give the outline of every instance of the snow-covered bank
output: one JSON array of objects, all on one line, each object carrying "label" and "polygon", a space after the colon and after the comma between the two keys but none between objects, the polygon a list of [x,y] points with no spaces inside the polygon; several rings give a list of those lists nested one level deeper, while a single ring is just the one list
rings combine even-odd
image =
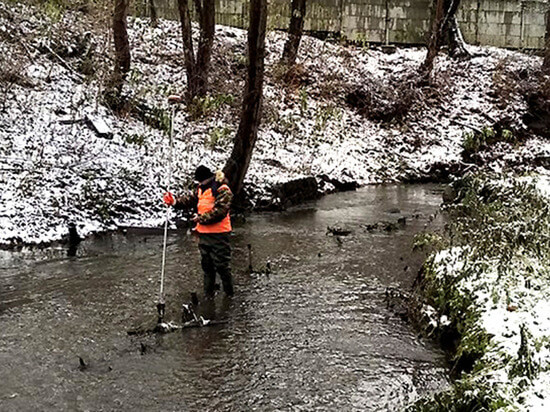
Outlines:
[{"label": "snow-covered bank", "polygon": [[545,411],[550,409],[550,203],[549,190],[550,176],[513,178],[491,177],[472,177],[457,186],[460,202],[451,207],[450,234],[455,236],[445,248],[431,257],[424,267],[423,293],[427,300],[424,312],[431,320],[433,331],[441,336],[454,337],[458,342],[455,360],[457,369],[466,369],[451,391],[420,402],[409,409],[419,411],[444,410]]},{"label": "snow-covered bank", "polygon": [[[68,52],[64,63],[44,51],[44,44],[55,50],[73,47],[74,39],[85,38],[84,31],[92,29],[91,44],[95,45],[95,63],[105,59],[109,38],[94,27],[89,15],[70,11],[57,21],[37,10],[14,3],[0,1],[0,56],[15,56],[16,35],[26,43],[23,51],[9,62],[18,62],[19,80],[4,89],[0,117],[0,244],[49,242],[66,234],[68,222],[76,222],[80,235],[124,225],[157,226],[163,221],[163,209],[160,199],[167,173],[166,133],[130,116],[116,116],[98,101],[102,81],[101,74],[77,74],[83,59]],[[463,132],[507,118],[519,123],[526,108],[521,96],[511,93],[505,106],[495,95],[495,74],[505,66],[508,71],[531,69],[541,63],[539,58],[493,48],[471,48],[477,57],[465,62],[454,62],[442,54],[435,65],[438,88],[428,87],[410,112],[398,121],[387,123],[369,120],[345,103],[346,92],[359,86],[379,85],[390,88],[395,81],[416,70],[426,53],[422,49],[400,49],[389,55],[375,49],[356,48],[327,43],[313,38],[304,37],[298,59],[301,69],[294,79],[282,78],[278,64],[286,35],[272,31],[267,38],[266,77],[263,123],[246,182],[253,204],[272,197],[270,190],[275,184],[310,176],[364,184],[429,178],[431,173],[450,163],[460,163]],[[193,117],[182,111],[176,117],[174,188],[186,185],[191,170],[201,162],[220,169],[231,149],[231,138],[236,131],[246,56],[246,31],[217,26],[214,49],[211,97],[197,108],[202,115]],[[143,103],[156,111],[159,123],[166,124],[166,95],[186,89],[179,23],[162,20],[157,28],[151,28],[147,20],[130,19],[129,28],[133,66],[124,91],[131,101]],[[506,161],[549,156],[549,145],[535,138],[492,164],[498,170]],[[99,137],[82,121],[88,114],[102,117],[113,132],[110,139]],[[320,190],[331,190],[332,185],[325,184]]]}]

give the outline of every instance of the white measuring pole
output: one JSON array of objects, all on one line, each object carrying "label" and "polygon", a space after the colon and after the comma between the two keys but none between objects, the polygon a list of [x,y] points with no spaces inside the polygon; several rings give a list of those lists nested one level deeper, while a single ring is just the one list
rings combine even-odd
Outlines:
[{"label": "white measuring pole", "polygon": [[[164,234],[163,249],[161,271],[160,285],[159,300],[160,303],[164,303],[164,289],[165,267],[166,257],[168,224],[170,216],[170,206],[166,204],[166,218],[164,228]],[[169,146],[168,157],[168,177],[166,185],[167,186],[167,190],[169,193],[171,188],[172,170],[172,162],[173,142],[173,138],[174,120],[176,108],[173,104],[171,115],[170,126]]]}]

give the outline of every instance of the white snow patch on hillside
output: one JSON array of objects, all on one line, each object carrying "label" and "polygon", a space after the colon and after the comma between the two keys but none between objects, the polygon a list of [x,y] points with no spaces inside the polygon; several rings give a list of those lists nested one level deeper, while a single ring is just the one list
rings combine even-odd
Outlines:
[{"label": "white snow patch on hillside", "polygon": [[[428,172],[434,163],[459,160],[464,126],[482,127],[506,112],[519,117],[523,107],[497,108],[487,92],[492,86],[492,69],[505,58],[511,65],[530,66],[540,64],[539,58],[499,49],[471,47],[476,56],[468,62],[453,62],[443,54],[437,58],[436,76],[452,76],[444,92],[447,97],[441,107],[428,107],[405,124],[384,124],[367,120],[343,102],[343,86],[383,82],[389,76],[416,69],[424,58],[425,49],[399,49],[390,55],[374,50],[346,47],[307,37],[303,39],[298,59],[309,77],[308,84],[295,92],[285,90],[272,74],[286,38],[283,33],[270,32],[267,41],[264,117],[246,181],[248,187],[265,190],[275,184],[306,176],[325,175],[341,181],[355,180],[360,184],[391,182]],[[26,74],[35,86],[29,89],[15,84],[6,98],[5,107],[0,117],[0,244],[19,242],[37,243],[60,239],[70,222],[75,222],[82,235],[123,225],[156,226],[162,223],[164,213],[161,196],[166,186],[167,164],[166,135],[131,117],[118,117],[96,101],[99,92],[97,81],[84,82],[57,62],[34,50],[33,61],[26,69]],[[165,98],[169,94],[186,90],[179,23],[161,20],[157,28],[151,28],[146,20],[131,18],[128,23],[132,51],[132,68],[125,90],[151,107],[168,109]],[[230,138],[209,148],[212,134],[218,129],[228,128],[231,136],[237,131],[239,95],[235,94],[236,106],[224,105],[201,120],[189,122],[183,112],[178,114],[175,121],[174,180],[171,186],[180,190],[198,164],[203,163],[215,168],[223,167],[231,148]],[[241,88],[245,79],[232,72],[234,63],[242,60],[246,52],[246,31],[217,25],[212,65],[224,68],[216,76],[216,84],[225,81]],[[112,129],[113,139],[98,138],[84,123],[60,124],[61,120],[85,118],[88,113],[98,116]],[[17,16],[34,16],[34,12],[24,5],[0,2],[0,7]],[[25,33],[33,34],[32,18],[22,26]],[[11,23],[0,13],[0,25],[9,28]],[[9,44],[0,45],[0,53],[10,53]]]}]

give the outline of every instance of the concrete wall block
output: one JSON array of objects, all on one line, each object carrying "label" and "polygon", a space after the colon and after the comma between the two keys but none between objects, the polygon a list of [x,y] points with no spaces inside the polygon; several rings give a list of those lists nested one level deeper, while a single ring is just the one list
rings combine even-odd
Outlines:
[{"label": "concrete wall block", "polygon": [[524,47],[530,49],[544,49],[545,45],[544,37],[527,37],[524,41]]},{"label": "concrete wall block", "polygon": [[364,26],[363,26],[365,30],[369,29],[370,30],[380,30],[384,31],[385,29],[385,19],[380,18],[376,17],[369,17],[364,19]]},{"label": "concrete wall block", "polygon": [[342,29],[346,31],[350,31],[357,30],[359,27],[359,17],[353,16],[343,16],[342,23]]},{"label": "concrete wall block", "polygon": [[522,20],[526,19],[524,14],[523,17],[521,12],[516,12],[506,11],[502,13],[501,13],[498,20],[498,24],[516,25],[520,25],[522,24]]},{"label": "concrete wall block", "polygon": [[370,4],[372,5],[365,5],[365,7],[359,10],[358,15],[369,16],[374,16],[382,18],[386,16],[386,11],[385,6]]},{"label": "concrete wall block", "polygon": [[[523,47],[519,36],[509,36],[504,39],[504,45],[501,47],[514,48],[519,48]],[[497,38],[498,39],[494,39],[494,43],[492,44],[498,44],[502,40]]]},{"label": "concrete wall block", "polygon": [[485,27],[486,31],[484,31],[488,34],[499,36],[506,36],[508,33],[508,31],[511,26],[508,26],[504,24],[492,24],[490,25],[486,25]]},{"label": "concrete wall block", "polygon": [[399,19],[409,19],[426,20],[430,20],[430,12],[428,9],[420,8],[393,7],[390,7],[390,16]]},{"label": "concrete wall block", "polygon": [[533,26],[528,26],[529,28],[530,29],[525,32],[526,37],[530,37],[539,38],[544,42],[544,38],[546,33],[546,26],[542,25],[531,25]]},{"label": "concrete wall block", "polygon": [[[540,10],[533,9],[529,11],[531,12],[525,12],[524,15],[524,23],[525,25],[546,27],[546,16],[545,12]],[[531,26],[530,29],[532,28]]]},{"label": "concrete wall block", "polygon": [[390,32],[390,41],[399,43],[406,42],[414,43],[416,44],[423,43],[427,37],[430,30],[430,25],[427,21],[423,24],[419,24],[413,21],[406,19],[397,19]]},{"label": "concrete wall block", "polygon": [[[407,18],[415,20],[423,20],[430,21],[431,19],[431,11],[427,8],[423,8],[415,9],[417,8],[413,9],[405,9],[405,14],[403,18]],[[390,10],[390,16],[391,14],[391,8]]]},{"label": "concrete wall block", "polygon": [[406,32],[409,25],[409,21],[407,19],[401,18],[399,19],[392,19],[390,26],[391,31],[399,31]]},{"label": "concrete wall block", "polygon": [[269,17],[268,19],[267,26],[268,30],[284,30],[288,28],[289,27],[290,19],[286,17],[282,17],[278,16],[280,17]]},{"label": "concrete wall block", "polygon": [[468,32],[463,31],[463,36],[466,43],[471,44],[476,44],[477,40],[475,32],[476,31]]},{"label": "concrete wall block", "polygon": [[328,19],[339,18],[340,13],[340,9],[330,6],[325,6],[317,5],[311,8],[310,14],[311,18],[320,19],[318,20]]},{"label": "concrete wall block", "polygon": [[330,19],[326,21],[326,26],[328,27],[328,31],[332,32],[336,32],[335,33],[340,31],[340,20],[338,19]]},{"label": "concrete wall block", "polygon": [[521,47],[520,37],[512,36],[506,37],[495,35],[480,33],[478,38],[481,44],[494,45],[498,44],[502,47],[519,48]]},{"label": "concrete wall block", "polygon": [[[375,5],[376,6],[380,6],[385,8],[386,0],[341,0],[345,3],[349,1],[350,1],[358,5],[362,8],[362,7]],[[396,0],[389,0],[390,2],[394,2]]]},{"label": "concrete wall block", "polygon": [[220,4],[217,9],[217,14],[234,14],[235,12],[235,6],[232,4],[227,4],[227,2],[223,2],[225,3]]},{"label": "concrete wall block", "polygon": [[312,20],[310,21],[305,23],[304,28],[305,26],[305,30],[312,31],[319,31],[318,21],[316,20]]},{"label": "concrete wall block", "polygon": [[346,16],[353,16],[357,15],[359,11],[359,7],[357,4],[347,3],[343,5],[342,10],[342,19]]},{"label": "concrete wall block", "polygon": [[464,36],[465,36],[470,33],[475,34],[475,33],[477,30],[477,25],[474,23],[459,21],[459,24],[462,32]]},{"label": "concrete wall block", "polygon": [[[323,7],[332,7],[339,8],[340,6],[340,0],[312,0],[308,1],[307,6],[312,5],[317,5]],[[290,4],[290,0],[286,2]],[[277,0],[280,1],[286,1],[284,0]]]},{"label": "concrete wall block", "polygon": [[520,37],[521,35],[522,26],[518,24],[516,25],[503,25],[504,32],[506,37],[513,36],[515,36]]},{"label": "concrete wall block", "polygon": [[517,22],[517,25],[521,20],[521,13],[517,13],[514,17],[514,14],[510,12],[507,14],[495,11],[485,11],[481,12],[480,11],[479,20],[480,23],[497,24],[501,24],[505,22],[504,19],[506,15],[507,22],[509,25],[513,21]]},{"label": "concrete wall block", "polygon": [[[503,10],[506,12],[521,12],[522,5],[522,1],[511,1],[507,0],[502,2],[503,6]],[[525,8],[525,4],[524,2],[524,6]]]},{"label": "concrete wall block", "polygon": [[385,33],[384,31],[376,30],[367,30],[364,34],[365,37],[368,42],[378,43],[382,43],[385,42]]},{"label": "concrete wall block", "polygon": [[[457,17],[467,42],[483,44],[505,47],[520,47],[521,29],[523,25],[524,48],[540,48],[544,47],[545,23],[545,15],[548,5],[542,0],[462,0]],[[386,0],[308,0],[305,26],[306,30],[339,32],[341,27],[344,35],[372,42],[385,41]],[[432,0],[389,0],[389,18],[390,40],[399,43],[417,43],[425,41],[427,32],[431,29]],[[240,27],[248,26],[248,0],[217,0],[216,23]],[[270,0],[268,28],[287,29],[290,15],[290,0]],[[156,0],[159,16],[178,20],[177,0]],[[133,6],[134,10],[144,10],[145,0],[134,0],[139,4]],[[194,0],[189,0],[192,9]],[[480,10],[478,14],[478,1]]]},{"label": "concrete wall block", "polygon": [[477,0],[462,0],[460,5],[459,12],[462,11],[471,11],[475,12],[477,9]]},{"label": "concrete wall block", "polygon": [[[333,32],[338,32],[340,29],[339,25],[339,21],[337,21],[329,19],[323,19],[325,20],[320,20],[316,21],[316,22],[318,29],[316,30],[326,32],[324,31]],[[288,26],[284,27],[282,28],[287,28]]]},{"label": "concrete wall block", "polygon": [[480,0],[480,10],[504,12],[505,11],[512,11],[520,12],[521,8],[521,2],[516,0]]}]

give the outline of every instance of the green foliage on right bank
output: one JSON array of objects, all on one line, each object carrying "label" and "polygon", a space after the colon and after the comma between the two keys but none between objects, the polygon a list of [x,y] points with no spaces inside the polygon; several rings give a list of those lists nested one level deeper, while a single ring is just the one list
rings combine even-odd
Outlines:
[{"label": "green foliage on right bank", "polygon": [[550,201],[546,194],[550,179],[541,177],[506,177],[494,175],[471,175],[453,184],[454,201],[444,207],[448,215],[448,222],[443,233],[419,236],[416,245],[435,249],[424,265],[418,292],[422,297],[420,316],[427,333],[440,341],[453,352],[451,363],[455,381],[449,390],[421,399],[409,407],[407,411],[518,411],[550,407],[550,270]]}]

